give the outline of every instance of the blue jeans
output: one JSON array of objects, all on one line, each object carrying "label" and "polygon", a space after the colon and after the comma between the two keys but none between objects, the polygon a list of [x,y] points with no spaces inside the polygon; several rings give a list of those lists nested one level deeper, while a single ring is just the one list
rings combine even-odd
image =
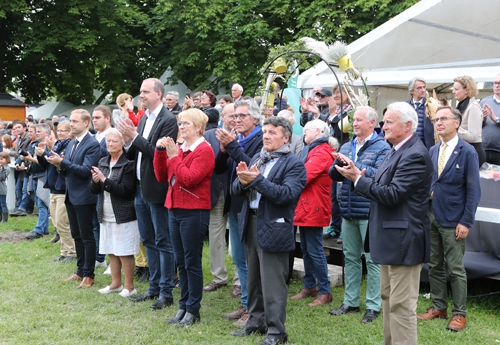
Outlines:
[{"label": "blue jeans", "polygon": [[210,215],[210,210],[172,209],[169,212],[169,228],[175,255],[176,262],[179,272],[180,286],[181,294],[179,302],[179,309],[185,310],[192,314],[198,314],[200,309],[203,291],[203,281],[202,260],[203,242],[208,230]]},{"label": "blue jeans", "polygon": [[16,180],[15,189],[15,194],[16,198],[15,205],[15,209],[18,209],[21,203],[23,195],[23,185],[24,179],[23,175],[25,175],[21,172],[19,172]]},{"label": "blue jeans", "polygon": [[160,203],[154,204],[146,202],[143,198],[141,186],[138,184],[136,191],[135,202],[134,202],[138,223],[141,240],[146,249],[150,275],[150,280],[149,293],[156,294],[169,298],[173,298],[172,291],[174,287],[174,278],[175,266],[174,255],[168,225],[168,210]]},{"label": "blue jeans", "polygon": [[[29,197],[28,191],[29,177],[25,177],[21,180],[23,180],[22,189],[22,194],[21,201],[18,208],[19,209],[25,212],[28,211],[32,211],[34,207],[34,203],[30,196]],[[36,191],[36,189],[33,190]]]},{"label": "blue jeans", "polygon": [[0,205],[3,213],[7,213],[9,212],[6,200],[6,195],[0,195]]},{"label": "blue jeans", "polygon": [[360,293],[360,288],[362,276],[362,268],[361,255],[364,254],[366,262],[367,272],[366,308],[380,312],[382,302],[381,298],[380,279],[380,266],[372,262],[370,253],[365,253],[364,246],[368,224],[368,220],[358,219],[350,219],[352,220],[343,219],[342,227],[343,229],[343,250],[345,258],[345,290],[343,303],[351,307],[359,307]]},{"label": "blue jeans", "polygon": [[105,258],[105,255],[99,253],[99,249],[100,229],[100,223],[98,222],[97,209],[99,202],[100,195],[98,195],[98,202],[96,206],[96,210],[93,214],[92,222],[93,224],[93,233],[95,238],[96,244],[96,261],[100,262],[104,262]]},{"label": "blue jeans", "polygon": [[319,294],[330,294],[330,281],[328,275],[328,271],[327,264],[324,252],[322,239],[323,229],[322,227],[307,227],[299,226],[300,238],[300,242],[303,258],[305,273],[303,280],[305,289],[315,289],[317,280]]},{"label": "blue jeans", "polygon": [[244,243],[240,241],[239,229],[238,222],[236,218],[233,214],[232,210],[230,210],[228,219],[229,223],[229,233],[231,244],[231,251],[232,259],[236,266],[238,273],[241,285],[242,292],[241,299],[242,306],[246,309],[248,309],[247,284],[247,276],[248,274],[247,263],[245,255],[245,250]]},{"label": "blue jeans", "polygon": [[35,201],[38,208],[38,218],[37,222],[33,231],[41,235],[48,234],[49,232],[48,228],[49,220],[49,215],[47,206],[36,194],[38,179],[33,178],[33,188],[35,196]]}]

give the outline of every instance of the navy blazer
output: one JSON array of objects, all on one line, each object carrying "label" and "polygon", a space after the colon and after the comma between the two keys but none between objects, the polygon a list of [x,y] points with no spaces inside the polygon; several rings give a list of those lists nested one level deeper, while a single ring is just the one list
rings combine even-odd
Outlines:
[{"label": "navy blazer", "polygon": [[437,175],[438,167],[439,151],[442,141],[431,148],[430,153],[434,169],[432,180],[431,191],[434,191],[432,202],[435,218],[440,225],[444,227],[455,228],[458,223],[467,227],[472,228],[474,222],[476,210],[480,200],[481,194],[478,155],[475,149],[458,136],[458,143],[439,177]]},{"label": "navy blazer", "polygon": [[[275,252],[287,252],[295,249],[294,224],[294,212],[300,196],[306,184],[307,174],[303,163],[292,151],[280,157],[274,165],[266,178],[260,173],[255,180],[245,188],[241,185],[238,178],[234,179],[232,192],[235,195],[244,197],[243,205],[238,217],[240,240],[244,241],[248,219],[250,214],[249,203],[246,193],[251,189],[255,189],[261,196],[258,209],[257,222],[257,243],[264,251]],[[260,154],[256,154],[252,159],[249,167],[255,162]],[[283,217],[284,222],[276,222]]]},{"label": "navy blazer", "polygon": [[159,183],[154,173],[153,161],[156,144],[159,138],[170,137],[175,140],[177,139],[178,131],[177,121],[174,115],[163,106],[162,109],[157,116],[147,139],[142,136],[146,122],[148,118],[146,115],[142,116],[139,122],[137,129],[138,135],[133,142],[126,154],[127,159],[137,162],[138,152],[142,152],[141,164],[140,169],[142,195],[144,200],[149,203],[159,203],[164,204],[166,198],[168,187],[168,182]]},{"label": "navy blazer", "polygon": [[[227,169],[224,173],[220,174],[212,174],[210,182],[211,184],[211,207],[214,208],[217,203],[220,196],[221,190],[223,188],[226,201],[229,190],[229,172]],[[220,143],[215,136],[217,128],[209,130],[205,132],[204,137],[210,144],[214,152],[214,156],[216,157],[220,151]]]},{"label": "navy blazer", "polygon": [[68,145],[65,150],[66,153],[61,163],[59,170],[60,174],[64,176],[66,180],[66,198],[74,205],[88,205],[97,203],[97,196],[91,193],[88,186],[91,181],[91,170],[92,166],[97,166],[101,157],[101,153],[100,146],[96,139],[88,132],[77,147],[70,160],[71,153],[76,142],[74,138]]},{"label": "navy blazer", "polygon": [[412,137],[398,150],[392,156],[389,152],[372,178],[363,176],[359,179],[355,187],[355,191],[370,199],[369,233],[368,238],[372,260],[377,264],[390,265],[414,265],[428,262],[430,257],[430,222],[428,217],[430,189],[433,169],[431,159],[428,151],[415,132]]}]

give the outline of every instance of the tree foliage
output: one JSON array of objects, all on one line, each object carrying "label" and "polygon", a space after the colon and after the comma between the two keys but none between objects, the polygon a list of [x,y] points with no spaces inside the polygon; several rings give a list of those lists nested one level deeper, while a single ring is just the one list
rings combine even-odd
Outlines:
[{"label": "tree foliage", "polygon": [[0,45],[6,49],[0,55],[0,91],[19,91],[30,103],[57,96],[76,103],[96,101],[92,91],[136,93],[142,78],[148,76],[160,76],[169,65],[174,73],[171,83],[181,80],[191,89],[208,87],[216,91],[218,87],[238,82],[244,85],[247,94],[257,80],[260,68],[265,62],[272,47],[287,44],[305,36],[331,43],[336,40],[343,40],[349,43],[411,6],[418,0],[233,0],[51,0],[0,0]]}]

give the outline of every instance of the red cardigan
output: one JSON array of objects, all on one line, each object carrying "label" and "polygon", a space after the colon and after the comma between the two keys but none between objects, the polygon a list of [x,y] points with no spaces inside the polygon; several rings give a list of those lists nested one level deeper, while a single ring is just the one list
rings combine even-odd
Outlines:
[{"label": "red cardigan", "polygon": [[[177,156],[169,160],[165,149],[156,148],[153,160],[155,176],[159,182],[169,182],[169,187],[165,204],[168,209],[176,208],[183,209],[198,209],[211,210],[210,185],[210,179],[214,169],[215,159],[213,150],[205,140],[192,152],[188,150],[185,152],[180,148]],[[174,182],[171,180],[175,176]]]}]

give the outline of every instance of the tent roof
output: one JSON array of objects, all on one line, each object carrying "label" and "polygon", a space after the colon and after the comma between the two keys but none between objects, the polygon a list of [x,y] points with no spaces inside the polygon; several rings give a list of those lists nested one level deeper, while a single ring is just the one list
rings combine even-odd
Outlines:
[{"label": "tent roof", "polygon": [[7,93],[0,93],[0,106],[11,106],[26,107],[27,105],[23,102],[18,99],[14,96],[11,95]]},{"label": "tent roof", "polygon": [[[368,77],[368,83],[374,85],[407,84],[408,80],[417,75],[421,75],[432,83],[438,84],[452,81],[454,76],[466,74],[473,76],[478,81],[491,81],[494,75],[500,72],[500,18],[500,0],[477,0],[473,2],[469,0],[423,0],[352,43],[348,46],[352,61],[356,67],[362,68],[364,77]],[[324,83],[320,76],[323,73],[331,73],[326,65],[322,62],[302,74],[302,88],[309,88],[315,80],[320,85]],[[326,86],[335,84],[332,77]],[[316,73],[318,80],[313,77]]]}]

